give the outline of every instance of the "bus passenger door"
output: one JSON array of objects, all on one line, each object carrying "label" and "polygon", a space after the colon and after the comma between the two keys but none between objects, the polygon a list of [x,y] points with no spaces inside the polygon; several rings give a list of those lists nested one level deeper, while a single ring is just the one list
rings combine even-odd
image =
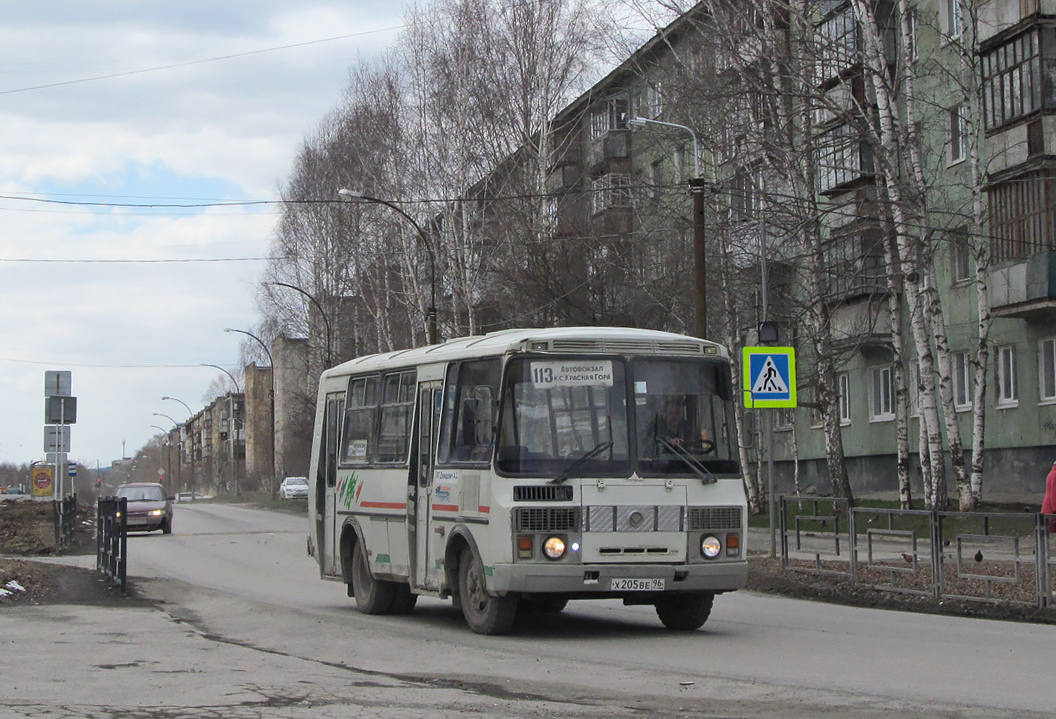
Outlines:
[{"label": "bus passenger door", "polygon": [[432,507],[434,454],[442,395],[442,381],[420,383],[419,390],[418,427],[416,487],[410,490],[412,502],[415,508],[414,519],[409,525],[413,532],[410,541],[414,551],[412,580],[415,586],[431,589],[439,589],[440,570],[436,566],[438,559],[431,550],[433,543],[430,526]]},{"label": "bus passenger door", "polygon": [[315,479],[315,496],[312,500],[316,505],[316,545],[317,559],[323,575],[332,576],[341,574],[337,565],[336,540],[336,499],[335,494],[339,447],[340,427],[343,419],[345,398],[343,393],[331,393],[326,396],[326,406],[321,438],[317,477]]}]

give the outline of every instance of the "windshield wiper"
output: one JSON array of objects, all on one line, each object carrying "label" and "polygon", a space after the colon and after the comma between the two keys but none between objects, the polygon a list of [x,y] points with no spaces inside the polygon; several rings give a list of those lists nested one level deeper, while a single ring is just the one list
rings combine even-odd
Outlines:
[{"label": "windshield wiper", "polygon": [[573,472],[587,462],[613,446],[613,441],[605,441],[596,446],[571,464],[556,477],[548,481],[548,484],[560,484],[567,480]]},{"label": "windshield wiper", "polygon": [[698,475],[699,478],[705,483],[716,483],[717,479],[705,466],[683,447],[664,437],[658,437],[659,441],[670,451]]}]

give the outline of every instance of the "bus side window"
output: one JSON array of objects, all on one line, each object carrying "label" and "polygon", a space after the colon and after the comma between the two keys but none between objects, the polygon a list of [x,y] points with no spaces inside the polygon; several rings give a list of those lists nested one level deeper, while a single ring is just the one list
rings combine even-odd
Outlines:
[{"label": "bus side window", "polygon": [[350,382],[345,411],[343,436],[344,440],[341,450],[341,461],[343,465],[360,465],[370,462],[374,436],[375,416],[377,408],[377,391],[378,377],[373,376],[362,378],[353,378]]},{"label": "bus side window", "polygon": [[416,373],[412,371],[386,375],[384,381],[384,395],[381,402],[379,428],[377,440],[377,461],[388,463],[405,462],[410,441],[411,418],[413,408]]},{"label": "bus side window", "polygon": [[472,462],[476,463],[489,461],[493,444],[497,407],[495,399],[498,389],[500,365],[497,359],[467,362],[449,368],[445,393],[445,410],[442,416],[441,435],[438,457],[439,463],[452,462],[457,463]]}]

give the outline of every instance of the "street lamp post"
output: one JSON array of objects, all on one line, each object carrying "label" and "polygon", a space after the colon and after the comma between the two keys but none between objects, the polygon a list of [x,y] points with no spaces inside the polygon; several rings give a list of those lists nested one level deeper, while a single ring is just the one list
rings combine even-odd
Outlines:
[{"label": "street lamp post", "polygon": [[326,347],[327,367],[332,366],[332,333],[330,321],[322,306],[315,297],[306,291],[294,285],[282,282],[273,281],[263,283],[265,284],[279,286],[294,290],[302,295],[312,302],[319,311],[324,323],[326,330]]},{"label": "street lamp post", "polygon": [[194,414],[188,404],[181,400],[177,398],[168,396],[164,396],[160,398],[163,400],[170,400],[178,402],[184,406],[187,410],[191,418]]},{"label": "street lamp post", "polygon": [[[231,430],[228,437],[234,437],[233,441],[229,439],[229,444],[232,448],[230,454],[234,463],[235,485],[235,492],[236,496],[240,496],[240,475],[238,451],[239,439],[239,427],[234,416],[234,407],[232,403],[230,408],[231,414],[229,421]],[[235,388],[237,394],[241,395],[242,391],[237,380],[231,372],[218,365],[204,363],[200,363],[200,366],[208,367],[222,371],[230,378]]]},{"label": "street lamp post", "polygon": [[699,147],[696,135],[692,129],[686,126],[642,117],[634,117],[627,122],[632,126],[641,127],[651,124],[680,129],[690,134],[693,144],[694,166],[694,177],[689,180],[693,201],[694,253],[695,283],[695,333],[697,337],[707,338],[706,271],[704,190],[707,184],[701,176]]},{"label": "street lamp post", "polygon": [[190,466],[191,472],[191,485],[192,497],[196,487],[196,472],[194,450],[194,413],[186,402],[174,397],[167,396],[163,396],[161,400],[169,400],[178,402],[186,408],[189,414],[189,418],[186,424],[189,425],[191,440]]},{"label": "street lamp post", "polygon": [[[150,426],[163,432],[166,438],[165,445],[165,457],[167,477],[171,488],[173,479],[172,477],[171,444],[168,440],[169,431],[158,425],[152,425]],[[177,493],[174,489],[173,494]]]},{"label": "street lamp post", "polygon": [[[177,470],[175,479],[176,483],[175,488],[177,492],[182,486],[182,442],[179,432],[177,435],[177,459],[176,466]],[[154,413],[152,415],[166,418],[174,424],[174,429],[179,430],[180,424],[170,416],[162,413]],[[171,471],[171,454],[170,456],[170,473]],[[168,432],[172,430],[162,430]]]},{"label": "street lamp post", "polygon": [[209,367],[224,372],[231,380],[237,393],[241,395],[242,391],[237,380],[231,372],[224,368],[218,365],[203,363],[198,366]]},{"label": "street lamp post", "polygon": [[439,340],[437,326],[436,291],[435,256],[433,247],[427,235],[418,222],[398,205],[390,201],[368,196],[358,191],[346,189],[340,189],[338,195],[351,201],[358,200],[383,205],[395,211],[408,221],[415,228],[420,242],[428,253],[430,265],[430,305],[427,309],[428,338],[429,344],[437,344]]},{"label": "street lamp post", "polygon": [[257,342],[264,349],[269,361],[271,372],[270,440],[271,448],[271,463],[272,461],[270,488],[272,497],[276,497],[277,489],[275,458],[276,429],[275,426],[275,367],[271,352],[265,343],[253,333],[243,330],[231,328],[225,328],[223,332],[234,332],[248,336]]}]

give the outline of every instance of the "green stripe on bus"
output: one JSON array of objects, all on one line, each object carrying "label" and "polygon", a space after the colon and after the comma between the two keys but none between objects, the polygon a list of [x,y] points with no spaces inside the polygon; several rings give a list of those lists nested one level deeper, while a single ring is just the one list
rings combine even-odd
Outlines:
[{"label": "green stripe on bus", "polygon": [[484,569],[486,575],[489,576],[493,576],[494,574],[494,570],[492,566],[485,566]]},{"label": "green stripe on bus", "polygon": [[389,554],[378,554],[376,559],[376,563],[391,563],[391,558]]}]

